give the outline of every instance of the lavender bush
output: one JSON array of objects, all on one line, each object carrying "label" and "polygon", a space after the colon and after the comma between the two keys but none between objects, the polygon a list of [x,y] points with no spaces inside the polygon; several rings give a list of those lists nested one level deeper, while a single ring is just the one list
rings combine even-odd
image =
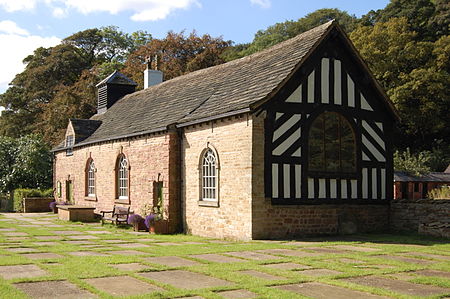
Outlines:
[{"label": "lavender bush", "polygon": [[148,214],[150,215],[146,216],[145,220],[145,224],[148,229],[150,229],[151,222],[152,224],[155,220],[156,216],[155,214]]},{"label": "lavender bush", "polygon": [[128,217],[128,224],[132,225],[142,223],[140,222],[144,221],[144,219],[141,215],[137,214],[133,214]]}]

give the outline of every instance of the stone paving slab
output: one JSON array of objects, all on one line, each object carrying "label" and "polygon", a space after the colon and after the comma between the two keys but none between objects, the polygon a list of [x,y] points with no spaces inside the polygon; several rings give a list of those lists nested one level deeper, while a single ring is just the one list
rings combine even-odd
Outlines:
[{"label": "stone paving slab", "polygon": [[312,242],[304,241],[292,241],[294,242],[290,242],[284,243],[284,245],[288,245],[304,247],[314,246],[323,245],[324,243],[325,242],[321,242],[311,241]]},{"label": "stone paving slab", "polygon": [[37,252],[38,250],[34,248],[16,247],[18,248],[5,248],[4,250],[15,253],[19,253],[32,252]]},{"label": "stone paving slab", "polygon": [[357,299],[375,299],[388,298],[372,294],[331,285],[315,282],[307,282],[309,283],[294,284],[277,286],[273,287],[275,288],[300,294],[308,297],[320,299],[350,299],[348,298]]},{"label": "stone paving slab", "polygon": [[450,289],[434,286],[421,284],[417,284],[405,281],[397,280],[374,276],[364,276],[362,277],[355,277],[343,279],[345,281],[357,284],[386,289],[403,294],[415,296],[428,296],[449,293]]},{"label": "stone paving slab", "polygon": [[402,255],[415,256],[429,258],[441,260],[446,260],[450,261],[450,255],[447,256],[443,255],[439,255],[426,253],[418,252],[410,252],[406,253],[402,253]]},{"label": "stone paving slab", "polygon": [[343,250],[335,249],[327,247],[308,247],[303,249],[306,249],[304,250],[312,251],[316,253],[327,254],[348,254],[348,252],[347,250]]},{"label": "stone paving slab", "polygon": [[156,239],[150,238],[140,238],[135,240],[138,242],[156,242]]},{"label": "stone paving slab", "polygon": [[154,245],[165,246],[179,246],[184,244],[182,243],[166,242],[161,242],[157,243],[154,243]]},{"label": "stone paving slab", "polygon": [[413,258],[405,257],[401,256],[385,255],[376,255],[371,257],[374,257],[389,260],[397,261],[402,262],[417,264],[421,264],[425,265],[434,263],[436,261],[425,260]]},{"label": "stone paving slab", "polygon": [[190,257],[201,259],[212,262],[223,263],[246,262],[244,260],[232,257],[222,255],[218,254],[200,254],[198,255],[190,255]]},{"label": "stone paving slab", "polygon": [[59,236],[34,236],[35,239],[42,240],[60,240],[63,238]]},{"label": "stone paving slab", "polygon": [[225,298],[232,299],[241,299],[253,298],[257,297],[257,294],[254,293],[246,290],[241,289],[239,290],[233,290],[227,291],[217,292],[217,294]]},{"label": "stone paving slab", "polygon": [[163,265],[170,267],[177,267],[192,266],[201,265],[201,263],[191,260],[176,256],[162,256],[160,257],[152,257],[143,259],[146,261],[146,262]]},{"label": "stone paving slab", "polygon": [[0,228],[0,232],[9,232],[16,231],[16,229],[14,228]]},{"label": "stone paving slab", "polygon": [[300,270],[304,270],[312,268],[312,267],[306,265],[302,265],[294,263],[279,263],[277,264],[271,264],[263,265],[263,267],[275,269],[286,270],[292,270],[296,269]]},{"label": "stone paving slab", "polygon": [[59,230],[55,230],[51,232],[54,234],[59,235],[83,235],[84,233],[84,232],[69,230],[65,230],[57,231]]},{"label": "stone paving slab", "polygon": [[7,241],[14,241],[12,242],[18,241],[22,241],[31,240],[31,238],[29,237],[11,237],[7,238]]},{"label": "stone paving slab", "polygon": [[68,239],[77,240],[88,240],[99,239],[98,237],[91,235],[70,235],[72,236],[67,236]]},{"label": "stone paving slab", "polygon": [[183,242],[183,244],[188,245],[204,245],[208,243],[203,242],[198,242],[190,241],[188,242]]},{"label": "stone paving slab", "polygon": [[59,298],[70,299],[79,299],[98,298],[95,295],[90,293],[85,290],[80,289],[75,285],[67,281],[43,281],[41,282],[19,283],[14,284],[14,286],[24,292],[32,298],[37,299]]},{"label": "stone paving slab", "polygon": [[254,270],[244,270],[242,271],[237,272],[239,273],[249,275],[253,277],[254,277],[267,280],[279,280],[286,279],[285,277],[277,276],[270,274]]},{"label": "stone paving slab", "polygon": [[66,241],[61,241],[64,243],[74,245],[93,245],[98,244],[92,241],[86,240],[68,240]]},{"label": "stone paving slab", "polygon": [[122,296],[139,295],[157,291],[164,291],[164,289],[150,284],[129,276],[116,276],[114,277],[106,277],[98,278],[84,279],[84,281],[98,289],[111,295],[116,296]]},{"label": "stone paving slab", "polygon": [[57,254],[48,252],[45,252],[41,253],[31,253],[23,254],[21,255],[30,259],[36,260],[37,259],[50,259],[57,258],[61,258],[64,256]]},{"label": "stone paving slab", "polygon": [[311,257],[320,255],[319,253],[315,253],[298,250],[286,249],[267,249],[265,250],[259,250],[256,252],[261,252],[271,254],[281,255],[293,257]]},{"label": "stone paving slab", "polygon": [[127,271],[140,271],[145,269],[149,269],[149,266],[138,263],[127,263],[125,264],[110,264],[109,266],[113,267],[120,270]]},{"label": "stone paving slab", "polygon": [[443,278],[450,279],[450,272],[437,270],[418,270],[410,273],[415,274],[423,276],[428,276],[439,277]]},{"label": "stone paving slab", "polygon": [[76,252],[68,252],[67,254],[74,256],[84,257],[85,256],[108,256],[108,254],[92,251],[78,251]]},{"label": "stone paving slab", "polygon": [[87,248],[104,249],[111,249],[109,248],[111,247],[100,244],[89,244],[87,245],[81,245],[78,247],[83,248]]},{"label": "stone paving slab", "polygon": [[[338,260],[338,261],[343,263],[350,264],[362,264],[366,263],[364,261],[348,258],[341,258],[339,259]],[[330,261],[332,261],[331,259]]]},{"label": "stone paving slab", "polygon": [[112,234],[112,232],[108,231],[102,231],[98,230],[100,231],[85,231],[86,233],[93,234]]},{"label": "stone paving slab", "polygon": [[119,244],[115,245],[115,246],[123,248],[148,248],[152,246],[144,244],[138,243],[122,243],[124,244]]},{"label": "stone paving slab", "polygon": [[28,236],[28,234],[24,232],[4,232],[2,233],[4,236],[11,237],[15,237]]},{"label": "stone paving slab", "polygon": [[350,251],[365,252],[374,252],[379,251],[382,249],[376,248],[368,247],[349,245],[334,245],[330,247],[332,248],[341,249]]},{"label": "stone paving slab", "polygon": [[170,271],[149,272],[139,273],[139,275],[149,279],[164,283],[169,284],[177,288],[188,289],[197,289],[214,287],[225,286],[229,286],[233,285],[231,282],[202,274],[188,271],[180,270],[168,270]]},{"label": "stone paving slab", "polygon": [[32,228],[41,227],[41,225],[35,224],[25,224],[23,225],[19,225],[19,227]]},{"label": "stone paving slab", "polygon": [[66,227],[64,225],[54,224],[48,224],[50,225],[46,225],[46,227],[59,228]]},{"label": "stone paving slab", "polygon": [[48,274],[45,270],[44,270],[35,265],[13,265],[9,266],[0,266],[0,276],[5,279],[24,278],[31,278],[35,277],[44,276]]},{"label": "stone paving slab", "polygon": [[129,256],[136,255],[141,255],[148,254],[148,253],[140,251],[134,250],[116,250],[112,251],[108,251],[105,253],[116,255],[131,255]]},{"label": "stone paving slab", "polygon": [[303,275],[316,277],[325,276],[335,275],[342,274],[342,272],[334,270],[326,269],[306,269],[308,270],[303,270],[296,272]]},{"label": "stone paving slab", "polygon": [[175,299],[204,299],[203,297],[199,296],[192,296],[190,297],[179,297]]},{"label": "stone paving slab", "polygon": [[238,252],[225,252],[224,254],[242,258],[254,260],[272,260],[281,259],[281,257],[270,255],[262,253],[255,252],[251,251],[242,251]]},{"label": "stone paving slab", "polygon": [[51,241],[47,241],[49,242],[33,242],[33,245],[36,246],[55,246],[60,244],[57,242]]}]

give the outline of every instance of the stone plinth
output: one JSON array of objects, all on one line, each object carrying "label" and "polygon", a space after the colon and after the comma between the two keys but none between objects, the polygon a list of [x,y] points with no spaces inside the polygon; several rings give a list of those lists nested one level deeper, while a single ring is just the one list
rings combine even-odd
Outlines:
[{"label": "stone plinth", "polygon": [[94,221],[94,217],[95,215],[94,213],[95,207],[82,206],[78,205],[57,205],[58,211],[58,218],[61,220],[72,221],[76,221],[89,222]]}]

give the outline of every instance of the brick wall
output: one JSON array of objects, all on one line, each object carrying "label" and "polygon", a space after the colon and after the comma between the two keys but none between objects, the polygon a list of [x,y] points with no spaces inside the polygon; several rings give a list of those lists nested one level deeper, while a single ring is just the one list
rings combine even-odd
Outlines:
[{"label": "brick wall", "polygon": [[253,130],[252,140],[253,138],[252,161],[253,168],[252,177],[252,195],[253,199],[252,206],[252,235],[254,239],[263,239],[286,238],[298,237],[312,235],[346,233],[388,230],[389,226],[389,205],[353,205],[349,204],[335,205],[271,205],[271,198],[265,198],[264,189],[264,114],[259,115],[252,118]]},{"label": "brick wall", "polygon": [[[58,152],[55,156],[54,188],[59,180],[62,184],[62,194],[60,200],[66,200],[66,180],[71,180],[73,184],[74,198],[75,204],[96,207],[96,212],[103,210],[109,210],[117,203],[115,185],[116,177],[115,170],[117,157],[122,153],[127,157],[130,169],[129,174],[130,189],[129,204],[134,212],[140,213],[144,204],[152,204],[154,199],[153,188],[154,182],[163,181],[165,216],[171,219],[172,230],[178,226],[180,218],[177,210],[178,176],[174,175],[169,177],[169,173],[174,173],[174,169],[178,156],[172,156],[177,154],[177,133],[172,130],[167,133],[116,141],[88,146],[74,149],[72,156],[66,156],[66,152]],[[89,158],[93,159],[96,169],[96,200],[86,197],[86,177],[85,172],[86,164]],[[170,147],[176,148],[169,153]],[[122,207],[129,205],[121,203]]]},{"label": "brick wall", "polygon": [[[251,239],[251,216],[252,164],[251,160],[252,150],[252,125],[251,120],[247,120],[246,116],[240,116],[221,120],[185,128],[182,140],[182,176],[184,180],[182,187],[182,199],[186,232],[201,236],[222,238],[241,239]],[[219,207],[211,207],[199,206],[200,192],[200,173],[199,166],[201,153],[209,144],[215,148],[218,154],[220,166],[219,173]]]}]

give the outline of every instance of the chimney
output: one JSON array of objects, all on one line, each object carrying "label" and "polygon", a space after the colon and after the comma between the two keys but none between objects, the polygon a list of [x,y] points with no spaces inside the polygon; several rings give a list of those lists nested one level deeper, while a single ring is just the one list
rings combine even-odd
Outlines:
[{"label": "chimney", "polygon": [[96,85],[97,89],[98,97],[97,113],[99,114],[104,113],[108,109],[121,98],[126,95],[134,92],[137,85],[134,81],[117,71],[114,71],[113,73]]},{"label": "chimney", "polygon": [[163,82],[163,74],[162,72],[158,70],[158,59],[156,55],[155,57],[155,70],[151,69],[151,65],[152,61],[150,57],[147,60],[147,67],[145,71],[144,72],[144,89],[145,89],[151,86],[159,84]]}]

